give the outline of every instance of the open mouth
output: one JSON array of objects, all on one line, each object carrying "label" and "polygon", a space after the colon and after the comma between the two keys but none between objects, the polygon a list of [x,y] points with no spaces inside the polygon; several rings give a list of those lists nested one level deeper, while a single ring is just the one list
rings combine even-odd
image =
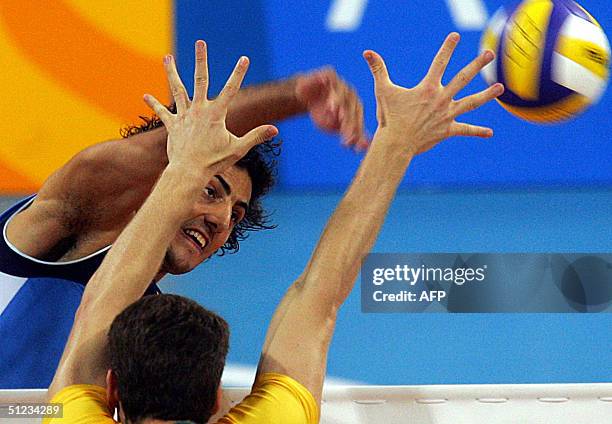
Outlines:
[{"label": "open mouth", "polygon": [[190,240],[202,253],[207,244],[207,240],[203,233],[197,230],[191,229],[183,229],[183,233],[189,241]]}]

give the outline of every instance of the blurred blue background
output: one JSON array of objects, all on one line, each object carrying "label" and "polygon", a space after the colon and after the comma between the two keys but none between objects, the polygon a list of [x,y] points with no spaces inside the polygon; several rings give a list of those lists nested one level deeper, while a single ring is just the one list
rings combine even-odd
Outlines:
[{"label": "blurred blue background", "polygon": [[[361,312],[360,291],[358,283],[341,311],[329,358],[328,375],[373,384],[420,384],[610,382],[612,378],[609,364],[612,359],[612,314],[365,314]],[[540,191],[510,192],[475,192],[401,193],[394,203],[374,251],[380,252],[610,252],[612,200],[612,190]],[[325,222],[342,195],[322,192],[286,193],[276,192],[266,203],[275,213],[276,230],[254,234],[235,255],[212,259],[188,275],[165,278],[162,289],[191,297],[226,317],[232,330],[229,363],[256,365],[269,321],[286,288],[303,270]]]},{"label": "blurred blue background", "polygon": [[[508,0],[413,0],[409,2],[398,0],[344,0],[297,2],[271,0],[207,2],[182,0],[176,3],[177,49],[182,74],[191,79],[193,64],[193,41],[203,37],[209,44],[213,91],[219,91],[240,55],[250,55],[252,64],[246,81],[251,83],[281,78],[329,64],[334,66],[342,77],[355,87],[363,99],[366,112],[366,126],[372,133],[376,127],[372,80],[360,53],[367,48],[378,50],[386,60],[392,78],[396,83],[410,87],[417,84],[426,72],[433,57],[448,31],[460,31],[462,38],[446,74],[450,78],[477,54],[482,29],[487,19],[503,4],[514,3]],[[612,122],[609,118],[612,102],[611,95],[604,95],[600,103],[575,120],[562,125],[544,126],[529,124],[510,115],[494,102],[463,117],[465,121],[495,128],[495,139],[490,141],[458,139],[448,141],[429,154],[417,157],[403,185],[410,188],[498,187],[592,187],[612,185],[611,145]],[[281,138],[285,140],[280,183],[281,188],[346,188],[362,157],[346,151],[331,137],[318,132],[306,117],[281,125]],[[596,17],[604,29],[612,28],[612,13],[608,0],[585,0],[580,3]],[[328,23],[337,10],[353,26],[342,30]],[[480,75],[464,92],[468,94],[486,87]],[[347,10],[335,9],[347,4]]]},{"label": "blurred blue background", "polygon": [[[466,121],[495,127],[494,140],[451,139],[413,162],[376,246],[375,252],[611,252],[612,189],[610,95],[573,122],[555,126],[535,126],[511,116],[494,102],[464,117]],[[504,1],[378,0],[288,2],[277,0],[179,1],[175,3],[178,64],[189,82],[193,67],[193,40],[204,37],[208,43],[213,90],[219,90],[240,54],[250,55],[252,65],[246,82],[253,83],[280,78],[329,64],[357,89],[365,104],[367,129],[375,131],[375,113],[371,79],[360,52],[369,47],[384,55],[393,79],[402,85],[415,85],[423,75],[446,33],[458,30],[463,38],[446,75],[451,76],[476,55],[484,20],[494,12]],[[358,286],[341,312],[329,360],[329,375],[367,383],[394,384],[597,382],[612,381],[609,364],[612,360],[612,316],[607,314],[373,315],[361,314]],[[279,229],[252,235],[237,255],[213,259],[188,275],[166,279],[162,288],[190,296],[227,317],[232,329],[230,363],[255,366],[269,320],[286,287],[301,273],[326,221],[363,157],[342,148],[336,138],[319,133],[305,117],[281,124],[280,129],[284,142],[279,187],[267,201]],[[608,0],[584,0],[580,3],[608,30],[612,27],[612,11]],[[479,76],[466,93],[485,87]],[[334,13],[348,4],[347,13]]]}]

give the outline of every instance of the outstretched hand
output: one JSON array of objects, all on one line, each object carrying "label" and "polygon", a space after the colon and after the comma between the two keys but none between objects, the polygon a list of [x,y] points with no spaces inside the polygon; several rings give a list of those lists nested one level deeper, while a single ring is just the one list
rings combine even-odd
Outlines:
[{"label": "outstretched hand", "polygon": [[143,98],[159,117],[168,131],[167,155],[170,164],[180,164],[204,171],[217,173],[238,161],[253,147],[276,135],[278,131],[273,125],[262,125],[252,130],[242,137],[237,137],[226,128],[226,118],[228,107],[240,88],[249,65],[248,57],[241,57],[218,97],[213,100],[208,100],[208,90],[209,82],[206,44],[201,40],[197,40],[195,47],[194,99],[190,100],[184,85],[179,77],[174,59],[170,54],[163,59],[170,87],[178,113],[173,114],[155,98],[148,94]]},{"label": "outstretched hand", "polygon": [[330,67],[326,67],[307,74],[302,75],[297,78],[295,93],[299,101],[305,105],[314,124],[324,131],[332,133],[339,133],[342,139],[342,145],[360,151],[367,149],[369,142],[364,130],[363,105],[355,89],[337,75],[336,71]]},{"label": "outstretched hand", "polygon": [[394,136],[409,153],[416,154],[427,151],[441,141],[452,136],[471,136],[487,138],[493,136],[493,131],[489,128],[457,122],[456,118],[465,113],[476,109],[502,94],[504,90],[503,84],[497,83],[480,92],[455,101],[455,96],[475,77],[482,68],[494,59],[493,51],[485,51],[459,72],[446,87],[442,85],[442,78],[460,37],[458,33],[451,33],[447,37],[432,63],[427,75],[418,85],[410,90],[392,83],[384,61],[380,55],[370,50],[364,51],[364,57],[367,61],[374,79],[377,108],[378,131],[392,131]]}]

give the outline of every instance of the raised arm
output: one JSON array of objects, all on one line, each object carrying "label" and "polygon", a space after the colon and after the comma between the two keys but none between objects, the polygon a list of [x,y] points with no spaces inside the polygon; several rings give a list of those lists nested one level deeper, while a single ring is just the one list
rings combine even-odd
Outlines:
[{"label": "raised arm", "polygon": [[314,71],[294,76],[288,79],[253,86],[242,89],[228,112],[228,129],[239,135],[258,125],[270,122],[275,122],[308,113],[314,125],[325,132],[336,133],[340,135],[343,145],[364,151],[369,143],[364,132],[363,106],[354,88],[346,82],[329,66]]},{"label": "raised arm", "polygon": [[[13,219],[7,229],[8,237],[12,244],[25,253],[43,260],[70,260],[85,256],[113,242],[148,195],[168,162],[166,151],[167,130],[163,126],[120,140],[107,141],[85,149],[47,179],[32,205]],[[264,123],[278,121],[308,112],[316,126],[326,131],[339,133],[345,145],[365,150],[368,143],[364,135],[362,104],[354,90],[329,67],[283,80],[245,88],[240,91],[228,109],[227,128],[239,136]]]},{"label": "raised arm", "polygon": [[373,51],[365,51],[364,56],[374,77],[377,106],[378,127],[370,148],[347,192],[328,222],[308,265],[299,279],[290,287],[275,314],[267,334],[260,362],[258,373],[276,372],[288,375],[300,382],[320,401],[326,366],[327,353],[334,329],[338,310],[353,288],[362,261],[373,245],[398,186],[413,156],[428,150],[444,139],[455,135],[492,137],[492,129],[457,123],[455,118],[486,103],[503,92],[503,87],[499,84],[458,101],[452,99],[493,57],[492,52],[486,52],[468,65],[445,87],[441,84],[442,77],[460,36],[454,33],[447,37],[424,80],[411,90],[392,84],[382,58]]},{"label": "raised arm", "polygon": [[[211,178],[243,157],[252,147],[278,134],[276,128],[270,125],[258,127],[240,138],[230,133],[224,124],[227,108],[241,84],[248,65],[248,58],[241,58],[221,94],[212,102],[206,98],[208,83],[205,44],[201,40],[196,45],[196,84],[193,102],[189,104],[177,95],[177,114],[173,115],[151,96],[145,96],[145,100],[159,115],[168,128],[168,154],[169,162],[151,194],[112,247],[100,267],[87,284],[71,333],[49,392],[49,398],[66,386],[74,384],[95,384],[104,386],[107,367],[105,358],[106,336],[113,319],[127,306],[140,298],[158,270],[168,246],[183,221],[187,217],[195,199]],[[168,56],[165,61],[171,87],[175,90],[181,84],[172,58]]]}]

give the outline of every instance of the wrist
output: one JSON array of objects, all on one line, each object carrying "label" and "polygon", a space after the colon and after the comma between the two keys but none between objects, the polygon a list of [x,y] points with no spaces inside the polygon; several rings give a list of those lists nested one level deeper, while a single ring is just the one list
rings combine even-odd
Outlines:
[{"label": "wrist", "polygon": [[[133,135],[129,136],[123,143],[128,143],[134,146],[140,152],[144,154],[154,162],[160,166],[164,167],[168,164],[167,151],[167,140],[168,134],[165,126],[162,126]],[[161,171],[157,171],[158,174]]]},{"label": "wrist", "polygon": [[307,78],[307,74],[297,74],[286,80],[286,86],[289,92],[292,96],[292,100],[295,106],[297,113],[302,114],[308,112],[308,103],[306,99],[301,94],[299,89],[300,81]]},{"label": "wrist", "polygon": [[394,156],[405,158],[409,160],[418,154],[418,144],[412,139],[415,135],[407,134],[403,131],[387,127],[381,127],[379,126],[376,131],[372,143],[373,146],[376,141],[376,144],[384,146],[394,153]]},{"label": "wrist", "polygon": [[162,178],[166,178],[176,182],[178,187],[184,187],[188,190],[200,190],[214,177],[214,172],[210,167],[202,166],[202,164],[195,164],[190,161],[182,161],[174,160],[165,168],[160,179]]},{"label": "wrist", "polygon": [[297,83],[300,76],[296,75],[283,80],[262,84],[241,89],[230,106],[226,120],[226,127],[237,136],[241,136],[257,126],[268,123],[281,121],[290,117],[307,113],[307,108],[296,92]]}]

